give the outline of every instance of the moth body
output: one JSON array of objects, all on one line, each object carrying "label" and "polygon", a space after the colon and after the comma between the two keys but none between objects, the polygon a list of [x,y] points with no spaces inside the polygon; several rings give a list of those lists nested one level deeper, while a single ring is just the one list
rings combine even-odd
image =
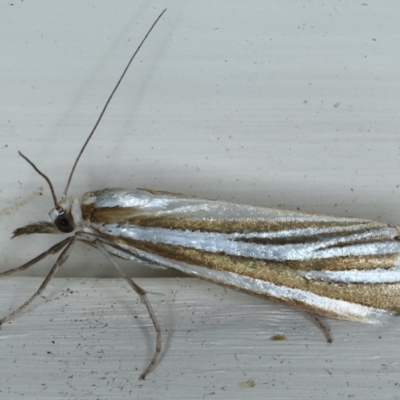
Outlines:
[{"label": "moth body", "polygon": [[[400,310],[400,274],[399,267],[400,259],[399,228],[368,220],[310,214],[301,212],[242,205],[143,189],[105,189],[86,193],[82,197],[65,200],[65,211],[63,215],[76,232],[89,234],[90,238],[78,235],[78,239],[87,242],[100,241],[108,252],[122,258],[161,268],[172,268],[187,274],[254,295],[285,303],[319,314],[337,318],[370,323],[382,322],[398,314]],[[49,218],[53,226],[49,230],[47,222],[43,222],[44,232],[54,231],[65,232],[65,226],[59,226],[60,215],[56,208],[49,212]],[[30,224],[19,233],[33,233]]]}]

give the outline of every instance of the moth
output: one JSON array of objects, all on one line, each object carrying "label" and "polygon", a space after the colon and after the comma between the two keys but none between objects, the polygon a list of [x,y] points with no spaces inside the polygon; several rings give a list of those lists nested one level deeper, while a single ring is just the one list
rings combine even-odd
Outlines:
[{"label": "moth", "polygon": [[21,153],[22,157],[48,182],[55,207],[49,212],[47,220],[29,224],[14,231],[14,237],[37,233],[70,234],[46,251],[19,267],[0,274],[5,276],[28,268],[50,255],[60,253],[57,260],[38,290],[23,304],[0,321],[4,323],[22,311],[44,290],[61,265],[66,262],[76,242],[82,241],[98,249],[121,274],[138,295],[148,311],[156,332],[156,344],[153,357],[139,379],[144,379],[156,364],[161,350],[161,329],[145,290],[136,284],[119,266],[116,257],[154,266],[172,268],[186,274],[250,294],[300,308],[313,314],[368,323],[386,322],[400,313],[399,227],[368,220],[309,214],[302,212],[235,204],[146,189],[104,189],[92,191],[76,197],[66,195],[78,161],[101,120],[109,103],[137,53],[155,25],[164,13],[165,9],[154,23],[134,53],[104,107],[75,161],[62,196],[58,201],[49,178]]}]

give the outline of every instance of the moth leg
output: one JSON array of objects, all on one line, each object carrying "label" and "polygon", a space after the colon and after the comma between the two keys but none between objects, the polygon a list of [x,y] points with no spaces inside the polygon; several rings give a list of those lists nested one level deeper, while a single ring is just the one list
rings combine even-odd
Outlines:
[{"label": "moth leg", "polygon": [[70,237],[61,241],[50,248],[36,257],[19,267],[17,268],[11,269],[4,272],[0,273],[0,278],[6,276],[10,275],[14,273],[22,271],[27,269],[33,265],[37,263],[51,254],[55,254],[59,252],[71,239]]},{"label": "moth leg", "polygon": [[25,269],[32,265],[38,261],[44,258],[48,255],[61,250],[63,246],[67,245],[60,255],[52,268],[40,286],[34,294],[19,307],[6,316],[0,319],[0,326],[12,318],[17,315],[29,305],[35,298],[41,294],[55,274],[60,266],[67,260],[70,254],[76,239],[74,235],[60,242],[26,264],[16,269],[7,271],[1,275],[8,274]]},{"label": "moth leg", "polygon": [[331,334],[329,329],[322,321],[318,316],[314,314],[308,313],[318,328],[320,329],[324,336],[328,344],[333,342]]},{"label": "moth leg", "polygon": [[140,376],[139,380],[144,380],[148,374],[152,371],[156,364],[162,348],[161,329],[154,311],[148,298],[145,290],[143,289],[132,280],[118,264],[114,259],[107,251],[100,239],[96,239],[93,243],[105,256],[112,264],[121,275],[125,278],[128,283],[132,288],[138,295],[142,303],[146,306],[156,332],[156,346],[154,354],[152,359],[149,364],[145,370]]}]

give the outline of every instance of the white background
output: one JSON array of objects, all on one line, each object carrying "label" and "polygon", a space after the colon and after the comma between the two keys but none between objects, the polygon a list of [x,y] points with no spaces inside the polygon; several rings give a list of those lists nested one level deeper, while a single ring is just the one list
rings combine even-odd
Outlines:
[{"label": "white background", "polygon": [[[46,183],[16,153],[22,151],[51,177],[58,194],[62,194],[72,163],[129,58],[158,14],[167,6],[167,12],[138,55],[80,163],[70,189],[71,195],[106,187],[144,187],[242,203],[372,219],[400,225],[399,204],[400,6],[397,2],[291,1],[50,1],[17,1],[3,2],[0,6],[0,166],[0,227],[1,271],[20,265],[61,239],[46,235],[9,240],[14,229],[43,218],[53,205]],[[335,344],[328,348],[313,325],[305,322],[299,338],[290,336],[295,311],[282,311],[283,318],[270,327],[268,309],[280,310],[279,306],[238,294],[231,306],[219,302],[224,289],[218,288],[207,306],[196,304],[189,286],[167,314],[160,317],[163,328],[168,330],[165,359],[142,387],[136,379],[151,354],[152,328],[134,339],[141,360],[133,358],[129,347],[135,333],[114,328],[108,341],[96,343],[105,354],[101,366],[89,364],[97,358],[89,351],[84,351],[86,369],[80,375],[80,352],[73,367],[63,366],[83,338],[73,336],[73,329],[83,329],[78,315],[95,316],[102,290],[91,280],[70,284],[76,294],[86,281],[95,297],[85,304],[86,290],[75,297],[68,293],[69,309],[57,302],[57,290],[66,290],[69,281],[59,279],[47,293],[50,303],[38,301],[31,314],[23,315],[2,329],[2,360],[3,393],[40,398],[196,398],[293,398],[352,397],[368,383],[362,398],[395,398],[398,392],[398,334],[393,327],[387,334],[372,327],[333,321]],[[59,275],[67,277],[111,277],[112,270],[96,252],[79,244]],[[32,291],[37,283],[7,281],[1,287],[7,309],[21,302],[12,296]],[[58,365],[47,351],[51,336],[43,344],[43,356],[38,345],[43,330],[68,333],[69,344],[57,337]],[[40,379],[27,381],[33,367],[50,375],[45,390]],[[155,271],[128,263],[131,276],[149,276]],[[52,263],[48,259],[25,273],[43,276]],[[280,329],[289,339],[288,347],[267,340]],[[257,381],[253,392],[244,391],[237,384],[251,377]],[[118,346],[123,358],[110,367],[113,346]],[[85,341],[102,333],[90,323]],[[103,375],[116,377],[106,381],[89,371],[104,367]],[[159,301],[163,307],[175,299],[171,292]],[[249,359],[236,363],[233,354],[241,351]],[[163,294],[163,284],[158,281],[149,290]],[[127,329],[134,329],[136,320],[127,319]],[[26,356],[30,359],[31,370],[24,370]],[[252,316],[263,323],[254,328]],[[146,319],[144,307],[134,303]],[[172,327],[168,325],[170,316],[177,319]],[[43,195],[31,195],[43,186]],[[122,308],[131,319],[130,307]],[[186,311],[192,320],[182,319]],[[182,310],[182,304],[195,307]],[[193,339],[191,329],[200,335]],[[193,377],[186,375],[196,367]],[[220,356],[226,350],[230,358]],[[110,316],[108,308],[102,315]]]}]

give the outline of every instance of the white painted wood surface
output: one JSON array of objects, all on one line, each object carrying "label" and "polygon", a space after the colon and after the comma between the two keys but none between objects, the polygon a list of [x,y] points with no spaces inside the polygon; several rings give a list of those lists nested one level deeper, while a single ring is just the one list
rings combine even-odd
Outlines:
[{"label": "white painted wood surface", "polygon": [[[0,101],[0,197],[0,228],[1,270],[18,266],[50,246],[56,239],[46,236],[9,239],[13,229],[43,217],[52,206],[48,190],[31,196],[44,182],[17,155],[17,149],[24,152],[51,176],[60,194],[72,162],[130,54],[160,11],[167,5],[168,12],[145,45],[82,160],[71,188],[71,195],[109,186],[145,187],[243,203],[365,218],[399,224],[400,62],[400,3],[365,2],[235,1],[204,2],[124,1],[3,1],[0,11],[1,90]],[[144,309],[122,281],[56,279],[42,299],[0,331],[0,398],[11,399],[214,399],[371,398],[400,399],[398,327],[375,327],[329,320],[335,342],[327,346],[317,328],[299,312],[193,280],[138,279],[146,289],[160,294],[150,296],[164,330],[164,353],[160,364],[144,383],[136,380],[151,355],[154,336]],[[76,251],[60,272],[65,277],[111,277],[105,260],[83,246],[76,246]],[[33,278],[8,278],[0,283],[0,303],[3,314],[23,300],[40,284]],[[34,267],[26,274],[42,276],[51,261]],[[128,267],[133,276],[149,275],[148,268]],[[286,335],[287,341],[273,342],[268,339],[277,332]],[[254,379],[254,388],[242,388],[238,383]]]},{"label": "white painted wood surface", "polygon": [[[9,399],[181,399],[336,399],[340,398],[385,399],[399,399],[399,328],[395,326],[383,327],[329,320],[325,320],[332,332],[334,344],[327,344],[317,327],[302,312],[193,279],[137,279],[138,283],[152,293],[150,297],[163,329],[163,352],[160,363],[144,382],[137,379],[153,352],[154,333],[145,310],[123,280],[101,279],[74,279],[56,278],[42,297],[24,313],[2,327],[0,333],[0,398]],[[0,302],[2,315],[24,300],[40,283],[39,278],[6,278],[0,282]],[[271,341],[270,337],[277,334],[285,334],[285,341]],[[255,383],[255,387],[242,387],[250,379]]]}]

